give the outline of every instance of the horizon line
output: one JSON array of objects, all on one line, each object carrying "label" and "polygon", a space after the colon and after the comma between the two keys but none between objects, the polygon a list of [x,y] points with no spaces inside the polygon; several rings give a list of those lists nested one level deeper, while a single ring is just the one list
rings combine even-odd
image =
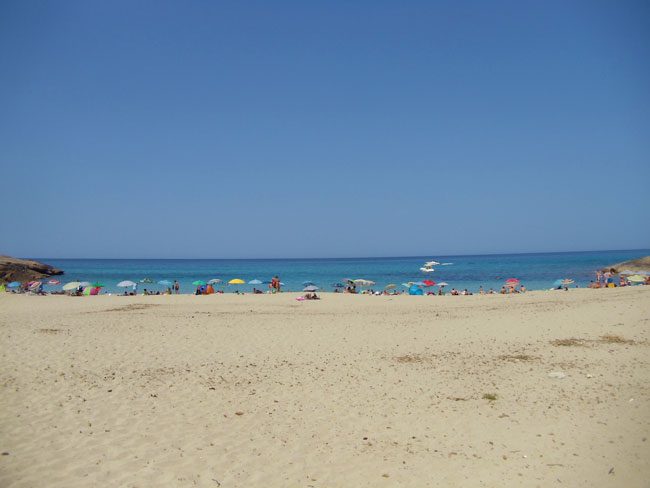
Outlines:
[{"label": "horizon line", "polygon": [[269,257],[257,258],[243,257],[229,258],[207,257],[196,258],[176,257],[154,257],[150,258],[134,257],[104,258],[106,257],[83,257],[79,258],[63,257],[25,257],[21,259],[44,260],[121,260],[211,260],[231,261],[254,260],[334,260],[341,259],[345,260],[368,259],[391,259],[430,258],[431,256],[446,257],[473,257],[496,256],[528,255],[551,254],[566,254],[587,253],[610,252],[619,252],[650,251],[650,248],[620,249],[582,250],[578,251],[545,251],[511,252],[475,253],[465,254],[430,254],[399,256],[360,256],[318,257]]}]

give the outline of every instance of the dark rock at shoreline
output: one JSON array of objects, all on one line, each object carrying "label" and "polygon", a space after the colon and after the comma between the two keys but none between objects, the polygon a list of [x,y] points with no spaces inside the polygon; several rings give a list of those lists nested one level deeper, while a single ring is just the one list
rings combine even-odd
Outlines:
[{"label": "dark rock at shoreline", "polygon": [[650,256],[646,256],[641,258],[627,261],[609,266],[603,269],[607,270],[614,269],[616,273],[625,270],[640,271],[645,271],[650,272]]},{"label": "dark rock at shoreline", "polygon": [[41,279],[56,275],[62,275],[64,272],[49,265],[35,261],[16,258],[5,256],[0,256],[0,283],[6,283],[14,281],[24,282]]}]

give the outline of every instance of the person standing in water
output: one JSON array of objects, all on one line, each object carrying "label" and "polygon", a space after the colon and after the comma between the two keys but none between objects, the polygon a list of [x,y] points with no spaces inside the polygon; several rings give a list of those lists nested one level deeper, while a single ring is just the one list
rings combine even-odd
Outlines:
[{"label": "person standing in water", "polygon": [[273,292],[275,293],[279,293],[281,290],[281,283],[279,278],[277,275],[273,277],[272,282]]}]

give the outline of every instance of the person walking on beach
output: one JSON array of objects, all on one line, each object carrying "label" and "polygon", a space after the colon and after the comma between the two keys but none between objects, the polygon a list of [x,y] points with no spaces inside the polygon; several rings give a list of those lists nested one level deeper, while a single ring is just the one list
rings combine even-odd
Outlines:
[{"label": "person walking on beach", "polygon": [[173,285],[173,289],[175,294],[179,294],[180,289],[180,285],[178,281],[176,280],[175,280]]}]

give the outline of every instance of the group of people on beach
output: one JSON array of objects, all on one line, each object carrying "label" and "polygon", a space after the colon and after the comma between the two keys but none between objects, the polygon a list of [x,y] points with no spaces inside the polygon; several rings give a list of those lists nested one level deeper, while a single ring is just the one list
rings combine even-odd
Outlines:
[{"label": "group of people on beach", "polygon": [[[644,281],[642,277],[636,276],[634,283],[626,273],[620,274],[614,268],[595,272],[595,280],[590,281],[589,288],[612,288],[629,286],[633,284],[640,284],[650,285],[650,274],[642,271],[636,272],[646,276]],[[0,290],[15,293],[48,294],[66,294],[80,296],[89,294],[82,284],[75,290],[69,291],[51,291],[46,293],[43,289],[43,284],[39,282],[28,282],[15,289],[10,288],[0,284]],[[391,289],[377,291],[371,288],[366,288],[359,291],[355,283],[350,280],[346,286],[338,285],[334,288],[334,293],[342,293],[377,295],[391,295],[414,294],[409,290],[404,290]],[[477,294],[482,295],[503,294],[501,295],[526,293],[526,287],[517,280],[509,280],[497,291],[492,288],[485,290],[483,286],[479,287]],[[445,292],[444,286],[439,286],[437,290],[431,290],[425,291],[423,287],[417,294],[443,296],[447,294],[454,296],[466,296],[475,294],[467,289],[459,290],[452,288],[449,292]],[[181,286],[178,280],[174,280],[164,291],[158,291],[143,289],[142,295],[169,295],[181,293]],[[215,288],[211,283],[196,286],[194,295],[224,294],[223,290]],[[283,284],[277,274],[268,282],[268,293],[281,293]],[[134,296],[138,294],[136,283],[131,291],[123,291],[122,296]],[[314,289],[302,297],[305,299],[318,299]],[[563,283],[552,288],[568,290],[569,285]],[[263,290],[253,287],[252,294],[264,294]],[[100,293],[100,287],[90,293],[95,295]],[[236,288],[234,294],[245,294]],[[572,284],[574,280],[562,280]],[[36,283],[40,286],[30,286]]]},{"label": "group of people on beach", "polygon": [[[616,269],[612,268],[607,270],[599,270],[595,271],[596,278],[589,283],[588,287],[593,289],[604,288],[613,288],[630,286],[631,284],[626,275],[624,274],[617,273]],[[645,281],[639,284],[650,285],[650,275],[646,274]],[[618,280],[616,278],[618,274]]]}]

